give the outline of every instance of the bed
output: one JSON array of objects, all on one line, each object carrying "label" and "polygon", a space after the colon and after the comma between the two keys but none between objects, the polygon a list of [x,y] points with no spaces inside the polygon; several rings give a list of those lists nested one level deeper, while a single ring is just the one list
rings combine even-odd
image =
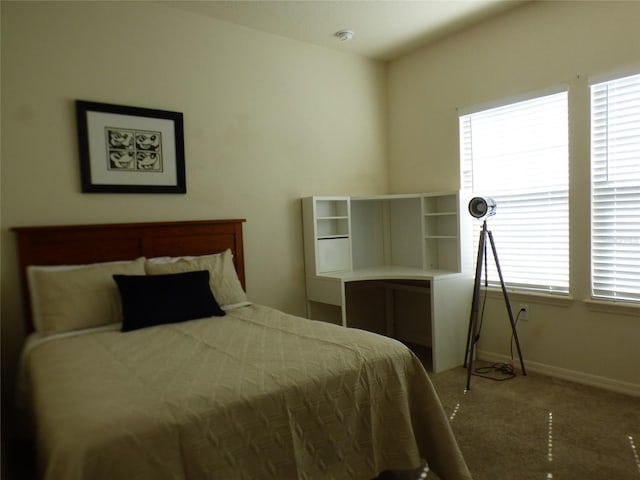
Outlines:
[{"label": "bed", "polygon": [[29,335],[23,354],[23,372],[31,415],[40,477],[47,480],[304,479],[436,478],[444,480],[471,479],[438,398],[420,361],[400,342],[368,332],[300,318],[250,301],[245,292],[242,220],[199,221],[15,228]]}]

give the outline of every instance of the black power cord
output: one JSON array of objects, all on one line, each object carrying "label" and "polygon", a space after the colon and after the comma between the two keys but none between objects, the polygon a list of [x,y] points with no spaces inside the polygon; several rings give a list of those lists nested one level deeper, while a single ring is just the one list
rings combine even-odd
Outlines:
[{"label": "black power cord", "polygon": [[[509,380],[515,377],[516,375],[513,365],[504,363],[497,363],[490,366],[482,367],[478,367],[474,370],[473,375],[476,376],[489,379],[496,381],[502,381]],[[502,377],[494,376],[490,373],[498,373],[503,375]]]}]

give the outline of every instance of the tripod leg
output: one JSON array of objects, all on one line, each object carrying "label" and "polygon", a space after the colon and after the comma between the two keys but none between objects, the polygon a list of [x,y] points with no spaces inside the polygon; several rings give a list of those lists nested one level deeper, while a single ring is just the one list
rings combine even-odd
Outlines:
[{"label": "tripod leg", "polygon": [[467,343],[465,353],[465,357],[464,366],[467,367],[467,382],[466,389],[470,390],[470,383],[473,360],[473,355],[475,347],[477,332],[477,325],[479,308],[480,290],[483,260],[485,252],[487,229],[486,231],[486,221],[480,234],[477,258],[475,279],[473,297],[470,316]]},{"label": "tripod leg", "polygon": [[519,357],[523,375],[526,375],[525,367],[517,333],[514,317],[505,283],[503,277],[498,258],[497,251],[493,237],[492,232],[488,231],[489,238],[491,245],[496,266],[499,277],[504,298],[508,314]]}]

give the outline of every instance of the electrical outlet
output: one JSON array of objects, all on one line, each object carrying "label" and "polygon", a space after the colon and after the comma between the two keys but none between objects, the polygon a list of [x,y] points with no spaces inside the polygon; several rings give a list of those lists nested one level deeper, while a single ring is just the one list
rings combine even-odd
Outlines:
[{"label": "electrical outlet", "polygon": [[519,310],[519,320],[526,321],[530,320],[530,313],[529,306],[526,304],[521,304]]}]

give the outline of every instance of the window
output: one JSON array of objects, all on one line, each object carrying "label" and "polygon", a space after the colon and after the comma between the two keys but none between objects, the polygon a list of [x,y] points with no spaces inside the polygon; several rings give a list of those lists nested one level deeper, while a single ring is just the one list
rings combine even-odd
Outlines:
[{"label": "window", "polygon": [[591,86],[591,279],[592,297],[611,300],[640,302],[640,74]]},{"label": "window", "polygon": [[[488,228],[493,232],[500,265],[506,285],[518,289],[550,293],[567,294],[569,290],[568,173],[568,120],[567,91],[460,116],[460,142],[462,169],[462,188],[475,196],[486,196],[495,199],[497,214],[488,220]],[[488,276],[490,285],[499,285],[499,278],[489,249]],[[475,233],[479,233],[481,225],[477,225]]]}]

